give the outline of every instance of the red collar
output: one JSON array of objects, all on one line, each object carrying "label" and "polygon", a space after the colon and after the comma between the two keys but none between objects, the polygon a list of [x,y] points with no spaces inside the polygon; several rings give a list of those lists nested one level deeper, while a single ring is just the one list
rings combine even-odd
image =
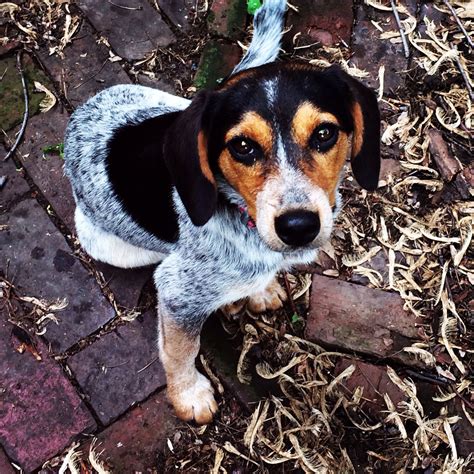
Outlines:
[{"label": "red collar", "polygon": [[237,206],[240,213],[242,222],[246,225],[247,228],[251,229],[256,228],[256,224],[255,222],[249,214],[248,212],[248,208],[245,206],[238,205],[240,206]]}]

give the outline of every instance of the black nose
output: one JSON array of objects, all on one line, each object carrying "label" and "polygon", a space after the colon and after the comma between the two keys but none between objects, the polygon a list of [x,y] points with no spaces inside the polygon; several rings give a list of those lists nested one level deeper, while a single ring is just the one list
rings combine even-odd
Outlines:
[{"label": "black nose", "polygon": [[302,246],[311,242],[317,235],[320,229],[320,222],[318,214],[309,211],[301,210],[297,210],[288,212],[279,216],[275,220],[275,225],[276,233],[282,241],[288,245],[295,246]]}]

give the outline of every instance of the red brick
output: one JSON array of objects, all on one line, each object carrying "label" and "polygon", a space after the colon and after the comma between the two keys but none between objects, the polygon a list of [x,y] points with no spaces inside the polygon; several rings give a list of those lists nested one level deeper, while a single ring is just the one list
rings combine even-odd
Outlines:
[{"label": "red brick", "polygon": [[290,32],[285,36],[285,41],[289,42],[297,33],[301,33],[298,37],[295,45],[306,45],[318,42],[326,46],[332,46],[339,43],[343,40],[346,44],[350,43],[353,19],[352,6],[352,0],[345,0],[341,1],[331,0],[327,1],[323,0],[296,0],[291,3],[300,11],[289,10],[286,25],[291,28]]},{"label": "red brick", "polygon": [[310,309],[305,333],[307,338],[322,344],[338,347],[348,351],[355,351],[383,358],[391,358],[404,361],[408,363],[414,363],[413,359],[398,353],[405,347],[418,338],[415,317],[403,310],[403,301],[397,294],[369,288],[335,279],[317,275],[313,275],[312,291],[310,301]]},{"label": "red brick", "polygon": [[233,39],[237,39],[242,36],[245,29],[246,19],[246,2],[239,0],[213,0],[211,7],[211,11],[208,18],[210,31],[218,35]]},{"label": "red brick", "polygon": [[[56,313],[59,324],[49,323],[44,337],[51,343],[53,351],[64,351],[72,345],[96,330],[114,317],[114,311],[100,290],[95,280],[73,255],[64,238],[55,227],[45,212],[34,199],[25,199],[11,208],[8,214],[1,216],[0,222],[8,227],[0,233],[1,268],[5,271],[4,265],[9,261],[8,274],[14,277],[14,282],[20,294],[53,301],[59,298],[66,298],[69,304],[63,311]],[[3,165],[14,167],[12,162]]]},{"label": "red brick", "polygon": [[109,51],[106,46],[97,44],[96,38],[91,27],[87,22],[83,22],[73,41],[64,51],[64,58],[54,55],[49,55],[48,49],[40,49],[39,54],[41,61],[57,84],[57,88],[64,94],[73,107],[77,107],[95,94],[108,87],[118,84],[125,84],[131,82],[128,76],[119,63],[109,61]]},{"label": "red brick", "polygon": [[150,4],[147,0],[121,0],[121,2],[102,2],[99,7],[96,0],[78,0],[77,4],[83,11],[100,34],[106,37],[115,53],[127,60],[134,60],[141,59],[151,52],[159,47],[166,47],[175,39],[173,34],[159,14]]},{"label": "red brick", "polygon": [[[97,451],[102,452],[100,459],[106,462],[112,472],[117,473],[157,472],[157,455],[165,448],[167,438],[173,439],[178,423],[169,404],[166,400],[165,393],[161,392],[152,396],[150,399],[136,407],[97,436]],[[90,442],[82,447],[83,452],[89,452]]]},{"label": "red brick", "polygon": [[[157,322],[155,311],[148,311],[134,321],[103,336],[97,341],[77,354],[69,358],[67,362],[84,393],[88,396],[90,404],[103,424],[107,425],[133,405],[144,400],[153,392],[166,384],[165,376],[160,362],[158,358],[157,335]],[[145,370],[141,369],[152,363]]]},{"label": "red brick", "polygon": [[0,371],[2,375],[0,383],[0,442],[10,459],[29,472],[41,466],[45,461],[66,448],[76,436],[82,433],[91,433],[96,427],[93,418],[57,363],[49,358],[46,346],[37,341],[37,347],[42,357],[42,361],[37,361],[32,354],[26,351],[22,354],[16,352],[19,342],[12,334],[13,325],[7,321],[7,313],[3,310],[0,314]]},{"label": "red brick", "polygon": [[355,369],[351,376],[344,380],[343,385],[350,393],[354,393],[358,386],[363,388],[362,402],[360,407],[366,412],[372,416],[379,419],[385,419],[387,407],[384,398],[384,394],[388,394],[395,407],[402,401],[406,400],[406,395],[392,382],[387,373],[387,368],[367,363],[355,359],[341,358],[336,365],[334,373],[338,375],[351,365],[355,365]]}]

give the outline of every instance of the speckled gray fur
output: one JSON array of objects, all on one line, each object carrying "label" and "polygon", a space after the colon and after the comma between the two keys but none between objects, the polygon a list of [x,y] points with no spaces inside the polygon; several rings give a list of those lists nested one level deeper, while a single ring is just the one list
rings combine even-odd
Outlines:
[{"label": "speckled gray fur", "polygon": [[[77,206],[96,229],[89,241],[106,236],[117,237],[128,244],[162,254],[169,254],[155,271],[155,282],[158,293],[160,312],[164,312],[192,334],[197,335],[207,316],[220,307],[265,289],[278,272],[296,263],[314,261],[316,250],[300,250],[287,255],[271,250],[261,239],[256,229],[250,229],[243,225],[239,211],[221,205],[208,223],[201,227],[193,226],[176,192],[172,195],[179,218],[180,237],[176,244],[161,241],[138,225],[126,211],[113,191],[106,169],[107,143],[117,129],[124,125],[138,123],[146,119],[186,108],[190,101],[157,90],[136,85],[118,85],[102,91],[75,111],[67,128],[65,140],[65,171],[71,181]],[[248,50],[234,72],[262,65],[275,59],[278,55],[286,2],[282,0],[267,0],[256,15],[254,37]],[[244,202],[226,183],[220,182],[219,189],[236,203]],[[108,256],[92,255],[107,262]]]}]

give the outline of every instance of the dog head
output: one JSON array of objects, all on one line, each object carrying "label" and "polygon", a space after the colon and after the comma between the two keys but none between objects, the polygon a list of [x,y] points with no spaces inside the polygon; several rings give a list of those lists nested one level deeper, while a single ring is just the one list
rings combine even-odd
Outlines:
[{"label": "dog head", "polygon": [[314,248],[319,246],[330,236],[338,186],[345,161],[349,156],[355,178],[364,189],[372,190],[377,187],[380,165],[380,118],[376,98],[372,91],[334,65],[322,71],[304,63],[273,63],[258,68],[246,70],[232,77],[215,91],[203,91],[196,96],[189,108],[182,112],[169,132],[168,164],[181,198],[194,225],[204,225],[215,211],[217,200],[217,181],[223,181],[240,196],[256,224],[259,234],[269,247],[277,251],[289,252],[297,248]]}]

